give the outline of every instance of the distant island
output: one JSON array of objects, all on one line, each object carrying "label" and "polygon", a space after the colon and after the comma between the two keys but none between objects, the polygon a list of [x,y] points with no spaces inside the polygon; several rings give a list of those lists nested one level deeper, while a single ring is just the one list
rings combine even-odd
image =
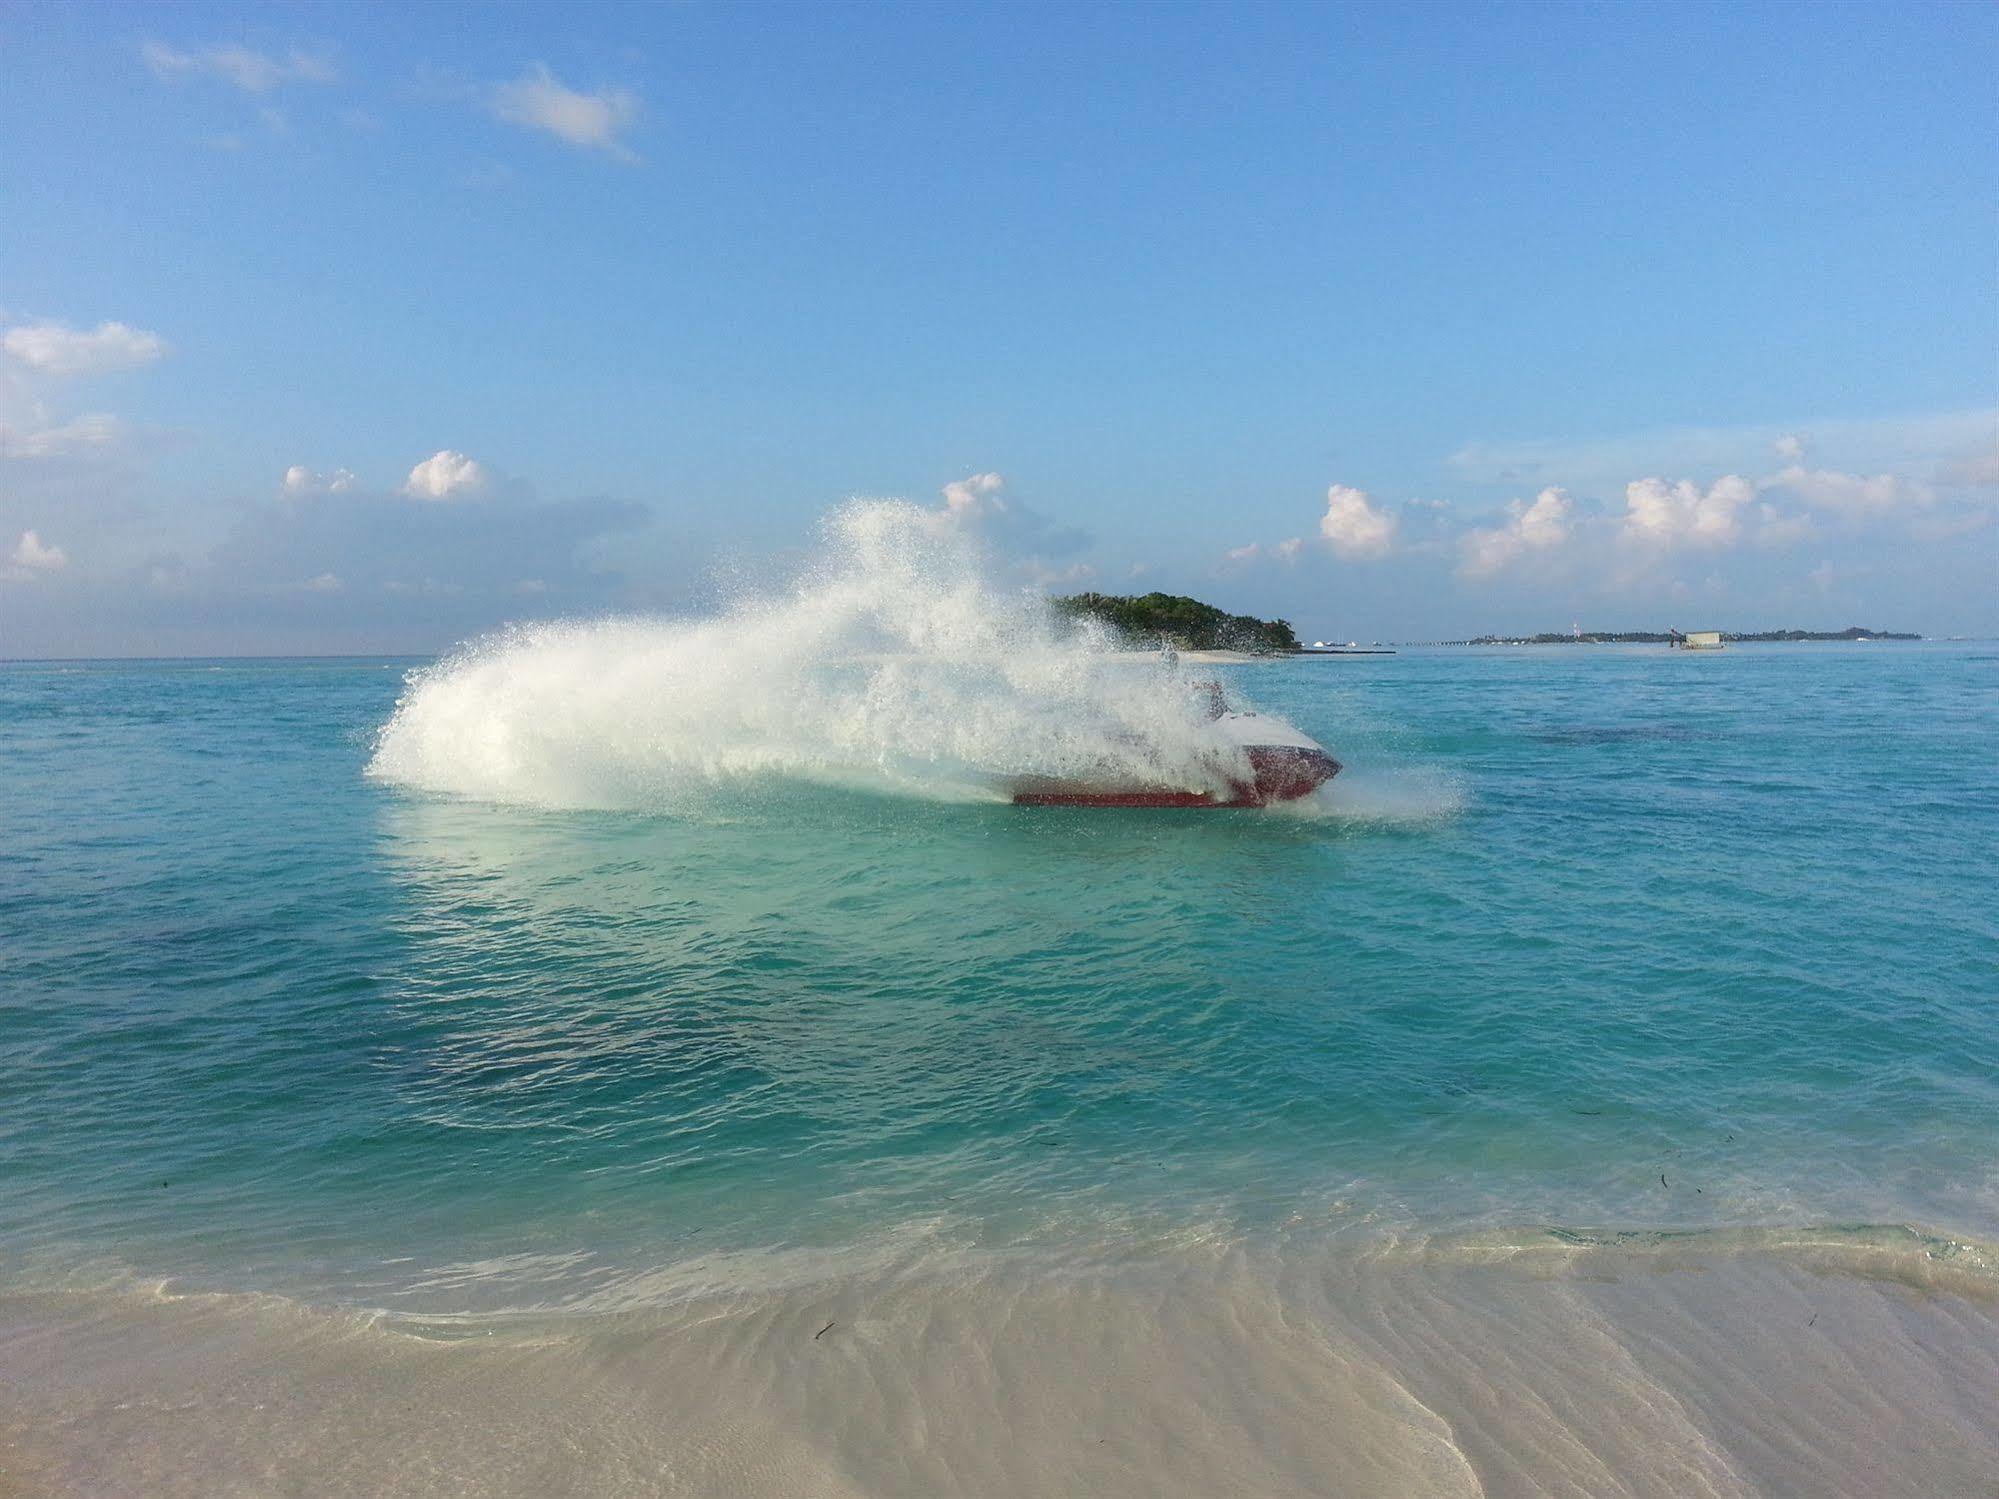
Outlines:
[{"label": "distant island", "polygon": [[[1051,598],[1052,605],[1063,618],[1100,620],[1126,647],[1153,650],[1163,642],[1183,651],[1232,651],[1259,655],[1318,654],[1373,654],[1377,652],[1309,651],[1301,645],[1290,621],[1233,614],[1191,597],[1157,592],[1131,596],[1087,592]],[[1423,642],[1443,646],[1637,644],[1667,644],[1686,637],[1674,631],[1571,631],[1520,635],[1485,634],[1471,638]],[[1852,626],[1840,631],[1783,630],[1718,632],[1723,643],[1919,641],[1921,634]]]},{"label": "distant island", "polygon": [[1155,592],[1140,596],[1116,596],[1087,592],[1051,600],[1058,613],[1072,619],[1091,618],[1102,622],[1132,646],[1155,646],[1162,638],[1181,650],[1227,650],[1268,655],[1292,653],[1301,647],[1291,624],[1284,619],[1265,620],[1245,615],[1236,615],[1192,598]]},{"label": "distant island", "polygon": [[[1580,632],[1543,632],[1529,636],[1484,635],[1465,640],[1438,642],[1449,645],[1513,645],[1631,643],[1670,643],[1675,637],[1672,632],[1648,631],[1584,631]],[[1838,632],[1810,631],[1796,629],[1755,632],[1719,632],[1723,643],[1874,641],[1915,641],[1923,638],[1920,634],[1882,630],[1854,626]]]}]

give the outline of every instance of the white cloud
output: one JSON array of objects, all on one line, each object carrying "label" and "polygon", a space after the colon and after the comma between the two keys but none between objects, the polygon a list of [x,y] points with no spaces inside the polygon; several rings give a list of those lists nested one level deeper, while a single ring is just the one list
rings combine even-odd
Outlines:
[{"label": "white cloud", "polygon": [[1044,588],[1073,587],[1094,581],[1097,576],[1097,569],[1088,563],[1078,562],[1062,568],[1054,568],[1043,563],[1038,559],[1030,559],[1022,566],[1028,577],[1035,586]]},{"label": "white cloud", "polygon": [[1566,491],[1558,486],[1543,489],[1531,503],[1515,500],[1509,507],[1510,518],[1502,527],[1473,529],[1463,539],[1464,557],[1459,570],[1467,576],[1488,576],[1499,571],[1527,552],[1548,550],[1559,545],[1570,537],[1574,504]]},{"label": "white cloud", "polygon": [[282,484],[284,494],[290,498],[320,493],[345,493],[358,488],[358,478],[347,468],[338,468],[322,475],[303,465],[292,465],[285,473]]},{"label": "white cloud", "polygon": [[1999,442],[1962,454],[1942,466],[1937,476],[1939,483],[1951,486],[1973,488],[1999,488]]},{"label": "white cloud", "polygon": [[948,515],[966,520],[976,520],[994,512],[1004,512],[1008,507],[1000,492],[1005,484],[1002,476],[995,472],[985,472],[947,483],[942,490]]},{"label": "white cloud", "polygon": [[1005,480],[998,472],[982,472],[943,485],[943,509],[924,511],[926,523],[942,531],[960,530],[976,533],[984,544],[1035,583],[1079,581],[1076,566],[1056,564],[1087,546],[1090,538],[1084,531],[1057,523],[1025,504],[1004,496]]},{"label": "white cloud", "polygon": [[1828,511],[1852,518],[1878,516],[1909,507],[1927,506],[1934,498],[1927,485],[1887,473],[1865,476],[1828,470],[1810,470],[1795,464],[1760,482],[1758,488],[1787,490],[1815,511]]},{"label": "white cloud", "polygon": [[1653,476],[1626,485],[1627,509],[1623,533],[1630,540],[1661,547],[1725,547],[1733,544],[1741,537],[1740,511],[1755,498],[1755,488],[1746,480],[1734,474],[1724,476],[1704,491],[1690,479],[1671,484]]},{"label": "white cloud", "polygon": [[48,398],[65,379],[139,367],[161,358],[168,348],[159,335],[117,322],[104,322],[94,329],[76,329],[55,320],[16,324],[0,334],[0,428],[0,460],[66,460],[108,455],[124,441],[125,427],[115,416],[100,411],[65,417]]},{"label": "white cloud", "polygon": [[1267,547],[1257,541],[1225,551],[1222,565],[1225,569],[1246,566],[1266,557],[1288,564],[1296,563],[1306,546],[1302,537],[1293,537]]},{"label": "white cloud", "polygon": [[79,457],[110,450],[120,442],[126,430],[116,417],[105,413],[89,413],[64,422],[55,422],[41,403],[32,403],[26,413],[26,423],[0,417],[0,458],[49,460]]},{"label": "white cloud", "polygon": [[1327,512],[1321,517],[1319,530],[1338,555],[1353,558],[1369,558],[1383,556],[1392,548],[1397,522],[1396,517],[1376,507],[1366,492],[1356,488],[1335,484],[1327,491]]},{"label": "white cloud", "polygon": [[36,530],[25,530],[11,555],[11,561],[18,567],[34,572],[48,572],[61,570],[67,566],[69,559],[65,550],[59,545],[43,543]]},{"label": "white cloud", "polygon": [[620,133],[637,120],[642,109],[636,94],[623,88],[606,88],[591,92],[574,91],[558,81],[544,65],[536,63],[519,80],[494,88],[491,107],[500,119],[554,135],[572,145],[603,151],[625,162],[639,159],[620,138]]},{"label": "white cloud", "polygon": [[[1660,429],[1580,440],[1555,438],[1469,444],[1450,458],[1452,466],[1473,482],[1516,484],[1560,483],[1582,492],[1623,484],[1632,473],[1744,473],[1761,471],[1774,449],[1782,462],[1802,462],[1808,429],[1811,450],[1836,456],[1848,468],[1898,472],[1925,471],[1941,457],[1991,443],[1999,424],[1999,413],[1989,407],[1857,420]],[[1800,457],[1791,457],[1786,440],[1796,442]]]},{"label": "white cloud", "polygon": [[157,77],[203,74],[225,80],[247,92],[263,94],[289,81],[324,83],[336,82],[339,75],[330,55],[293,48],[284,58],[275,58],[238,44],[223,44],[185,51],[155,40],[143,43],[140,55]]},{"label": "white cloud", "polygon": [[1801,463],[1805,455],[1805,441],[1799,434],[1784,434],[1776,439],[1772,445],[1776,456],[1789,463]]},{"label": "white cloud", "polygon": [[342,579],[334,573],[328,572],[316,576],[301,585],[304,591],[323,594],[340,592],[345,588]]},{"label": "white cloud", "polygon": [[1753,536],[1756,545],[1767,550],[1784,550],[1816,536],[1817,528],[1809,515],[1786,513],[1767,503],[1758,506],[1760,519]]},{"label": "white cloud", "polygon": [[488,470],[474,459],[453,450],[442,450],[413,467],[403,488],[405,494],[418,499],[439,501],[484,490],[489,481]]},{"label": "white cloud", "polygon": [[1572,503],[1566,492],[1557,486],[1541,490],[1534,502],[1519,515],[1515,528],[1527,546],[1539,548],[1557,544],[1569,535],[1569,519],[1572,512]]},{"label": "white cloud", "polygon": [[133,368],[157,361],[169,348],[158,334],[130,327],[122,322],[104,322],[93,330],[73,329],[57,321],[15,325],[0,336],[0,345],[11,358],[32,369],[53,376],[73,376]]}]

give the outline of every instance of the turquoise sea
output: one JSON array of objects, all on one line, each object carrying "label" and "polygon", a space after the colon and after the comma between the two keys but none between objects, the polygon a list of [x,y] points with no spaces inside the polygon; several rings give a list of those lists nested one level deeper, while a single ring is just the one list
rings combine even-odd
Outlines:
[{"label": "turquoise sea", "polygon": [[[1393,656],[1214,667],[1235,694],[1323,739],[1349,769],[1305,812],[1022,809],[910,777],[907,765],[700,759],[642,720],[608,771],[556,732],[505,787],[384,766],[377,745],[418,662],[350,659],[15,663],[0,672],[0,1291],[11,1297],[239,1297],[419,1336],[563,1325],[942,1277],[1083,1275],[1085,1266],[1368,1264],[1455,1247],[1513,1258],[1587,1246],[1594,1276],[1672,1245],[1751,1255],[1803,1249],[1916,1285],[1939,1273],[1988,1316],[1999,1265],[1999,649],[1981,644],[1744,646],[1709,655],[1640,647],[1405,650]],[[1989,1472],[1988,1360],[1957,1368],[1965,1483]],[[872,1469],[856,1492],[980,1491],[980,1485]],[[680,768],[651,784],[631,770],[653,754]],[[501,732],[473,715],[448,741]]]}]

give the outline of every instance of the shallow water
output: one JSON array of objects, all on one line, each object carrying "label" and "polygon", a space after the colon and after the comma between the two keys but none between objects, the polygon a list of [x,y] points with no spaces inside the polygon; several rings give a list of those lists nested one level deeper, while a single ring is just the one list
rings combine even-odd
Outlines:
[{"label": "shallow water", "polygon": [[[1054,1320],[1077,1262],[1193,1285],[1196,1304],[1242,1307],[1209,1372],[1359,1398],[1355,1359],[1409,1391],[1482,1336],[1577,1348],[1561,1307],[1600,1329],[1657,1291],[1592,1304],[1582,1282],[1652,1283],[1657,1230],[1766,1280],[1749,1299],[1785,1325],[1800,1275],[1833,1275],[1864,1300],[1881,1274],[1949,1327],[1990,1326],[1999,1226],[1998,676],[1987,646],[1747,646],[1708,656],[1633,648],[1426,651],[1226,669],[1233,690],[1324,740],[1349,767],[1317,804],[1283,813],[1020,810],[966,791],[988,738],[869,761],[882,716],[821,762],[706,760],[677,739],[691,721],[595,704],[597,741],[579,745],[555,698],[460,700],[453,713],[537,736],[536,775],[495,786],[490,742],[455,789],[449,741],[405,775],[375,758],[413,662],[24,663],[0,668],[0,1181],[0,1292],[30,1330],[68,1325],[34,1297],[101,1295],[62,1316],[133,1317],[126,1300],[216,1294],[433,1338],[728,1307],[737,1339],[672,1345],[732,1390],[769,1319],[950,1284]],[[1992,1370],[1930,1327],[1868,1376],[1993,1394]],[[1450,1492],[1439,1472],[1535,1472],[1534,1456],[1451,1457],[1426,1480],[1385,1457],[1353,1492]],[[1474,1246],[1506,1263],[1512,1289],[1452,1308],[1436,1246]],[[1382,1352],[1367,1307],[1403,1299],[1438,1310],[1434,1347]],[[1281,1328],[1294,1316],[1345,1329],[1339,1357],[1305,1372]],[[980,1486],[921,1466],[872,1472],[857,1493]],[[1714,1493],[1785,1485],[1735,1454],[1709,1475]],[[1282,1492],[1331,1460],[1302,1449],[1244,1491]],[[1687,1428],[1727,1360],[1706,1344],[1709,1372],[1671,1395]],[[1057,671],[1006,688],[1037,703],[1094,690]],[[1808,1263],[1823,1235],[1868,1245],[1866,1266]],[[1953,1471],[1999,1472],[1957,1418]],[[1018,1362],[984,1376],[1018,1401],[1040,1376]],[[967,714],[985,699],[954,665],[950,697]],[[939,689],[901,675],[902,707]],[[628,724],[607,777],[601,738]]]}]

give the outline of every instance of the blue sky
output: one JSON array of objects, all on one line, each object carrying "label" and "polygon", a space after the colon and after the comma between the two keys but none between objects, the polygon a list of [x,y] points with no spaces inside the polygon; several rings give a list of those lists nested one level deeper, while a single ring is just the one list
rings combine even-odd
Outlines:
[{"label": "blue sky", "polygon": [[977,495],[963,510],[1022,586],[1187,591],[1339,638],[1431,638],[1491,629],[1879,624],[1958,634],[1999,631],[1999,305],[1995,305],[1995,11],[1955,6],[537,6],[23,5],[0,18],[0,655],[436,649],[514,618],[711,605],[717,578],[781,574],[844,497]]}]

